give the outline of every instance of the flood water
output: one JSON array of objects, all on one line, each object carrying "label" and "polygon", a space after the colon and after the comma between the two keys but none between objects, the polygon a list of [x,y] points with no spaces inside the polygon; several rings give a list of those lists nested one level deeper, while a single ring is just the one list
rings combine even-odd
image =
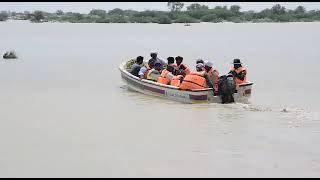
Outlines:
[{"label": "flood water", "polygon": [[[210,24],[193,24],[189,27],[179,24],[164,25],[154,24],[83,24],[49,23],[36,24],[20,21],[0,23],[0,47],[1,55],[8,50],[15,50],[20,58],[16,60],[0,60],[0,177],[320,177],[320,88],[319,79],[320,53],[319,49],[320,35],[320,23],[286,23],[236,24],[232,23]],[[160,58],[165,59],[169,56],[183,56],[185,62],[193,69],[197,58],[211,59],[221,74],[227,73],[234,58],[240,58],[248,70],[248,79],[254,83],[250,104],[202,104],[198,105],[186,104],[156,98],[130,91],[122,81],[118,67],[121,62],[141,55],[148,59],[150,50],[158,50]],[[285,107],[288,112],[281,112]]]}]

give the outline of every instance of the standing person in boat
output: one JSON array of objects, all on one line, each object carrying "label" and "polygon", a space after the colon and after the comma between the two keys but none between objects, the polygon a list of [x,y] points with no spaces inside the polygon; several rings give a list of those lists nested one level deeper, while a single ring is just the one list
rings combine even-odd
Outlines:
[{"label": "standing person in boat", "polygon": [[213,85],[213,87],[216,93],[217,92],[218,92],[219,75],[219,72],[214,68],[213,67],[213,63],[209,61],[208,60],[205,64],[205,68],[204,66],[205,71],[209,77],[209,78],[211,81]]},{"label": "standing person in boat", "polygon": [[154,65],[154,67],[150,70],[149,71],[147,75],[147,79],[153,81],[157,82],[158,78],[161,74],[161,64],[158,62],[157,61]]},{"label": "standing person in boat", "polygon": [[176,60],[177,70],[179,71],[183,70],[186,75],[189,74],[190,74],[190,70],[186,65],[182,63],[183,61],[183,57],[179,56],[178,56],[174,59]]},{"label": "standing person in boat", "polygon": [[139,72],[142,66],[143,66],[143,62],[144,58],[142,56],[138,56],[136,59],[136,61],[132,66],[130,73],[135,76],[138,77],[139,77]]},{"label": "standing person in boat", "polygon": [[233,63],[233,67],[231,69],[229,73],[233,75],[235,79],[237,87],[238,87],[238,85],[246,82],[247,80],[247,72],[246,68],[243,67],[241,62],[240,59],[234,59]]},{"label": "standing person in boat", "polygon": [[140,68],[140,70],[138,74],[141,80],[142,79],[147,79],[147,75],[150,70],[154,67],[154,60],[152,59],[151,58],[148,62],[148,64],[144,64],[144,66]]},{"label": "standing person in boat", "polygon": [[166,62],[162,60],[163,59],[158,58],[158,53],[154,51],[153,50],[150,54],[152,60],[153,59],[155,63],[160,63],[161,65],[161,69],[164,69],[162,68],[168,64],[164,63]]}]

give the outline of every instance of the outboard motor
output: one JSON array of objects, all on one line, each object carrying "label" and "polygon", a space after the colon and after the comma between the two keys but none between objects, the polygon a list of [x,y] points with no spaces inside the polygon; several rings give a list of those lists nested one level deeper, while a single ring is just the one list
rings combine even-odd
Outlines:
[{"label": "outboard motor", "polygon": [[234,98],[233,95],[236,91],[236,84],[234,78],[232,74],[228,74],[220,77],[218,90],[220,97],[221,95],[222,103],[224,104],[228,103],[232,103],[234,102]]}]

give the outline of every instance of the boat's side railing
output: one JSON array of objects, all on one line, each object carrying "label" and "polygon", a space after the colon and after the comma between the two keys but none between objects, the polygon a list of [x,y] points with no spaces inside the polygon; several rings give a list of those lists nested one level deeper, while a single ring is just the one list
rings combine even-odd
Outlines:
[{"label": "boat's side railing", "polygon": [[253,83],[249,81],[248,82],[240,84],[239,85],[240,87],[245,86],[253,85]]},{"label": "boat's side railing", "polygon": [[129,76],[134,79],[145,83],[152,84],[157,86],[169,88],[179,90],[179,88],[174,86],[168,85],[163,84],[159,83],[144,79],[141,79],[133,75],[127,71],[124,67],[126,63],[125,61],[124,63],[120,64],[119,69],[128,76]]}]

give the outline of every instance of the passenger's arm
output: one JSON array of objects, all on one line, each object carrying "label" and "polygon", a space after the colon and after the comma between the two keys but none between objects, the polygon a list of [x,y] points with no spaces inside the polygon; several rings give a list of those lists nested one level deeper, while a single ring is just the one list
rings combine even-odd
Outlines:
[{"label": "passenger's arm", "polygon": [[144,74],[146,70],[146,69],[147,68],[144,67],[140,68],[140,70],[138,74],[141,80],[142,79],[144,78]]},{"label": "passenger's arm", "polygon": [[207,84],[209,88],[213,88],[213,83],[209,77],[210,76],[206,73],[205,72],[204,77],[206,80]]},{"label": "passenger's arm", "polygon": [[173,74],[172,73],[168,73],[166,77],[171,81],[173,77]]},{"label": "passenger's arm", "polygon": [[219,73],[216,69],[213,73],[213,81],[212,79],[213,82],[211,83],[218,83],[219,77]]}]

